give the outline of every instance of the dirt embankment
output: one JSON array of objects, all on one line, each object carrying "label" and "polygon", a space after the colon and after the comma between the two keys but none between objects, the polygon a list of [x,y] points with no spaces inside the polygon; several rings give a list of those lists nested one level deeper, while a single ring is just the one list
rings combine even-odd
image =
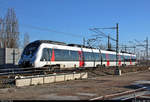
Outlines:
[{"label": "dirt embankment", "polygon": [[[139,88],[132,83],[136,83],[134,82],[141,80],[150,80],[150,76],[149,78],[150,72],[146,69],[144,72],[143,68],[141,72],[128,74],[127,73],[120,76],[112,75],[108,75],[108,73],[107,72],[103,77],[102,75],[106,70],[106,72],[109,70],[111,73],[110,69],[108,69],[103,70],[103,73],[99,71],[101,69],[95,69],[93,72],[89,71],[89,76],[90,78],[82,80],[75,80],[63,82],[54,83],[41,85],[31,86],[18,88],[14,87],[10,88],[0,89],[0,99],[10,99],[33,100],[88,100],[96,97],[108,95],[118,93],[135,89]],[[142,68],[137,68],[137,70],[140,70]],[[113,73],[113,68],[112,71]],[[127,69],[130,70],[132,69]],[[96,77],[93,76],[95,75]]]}]

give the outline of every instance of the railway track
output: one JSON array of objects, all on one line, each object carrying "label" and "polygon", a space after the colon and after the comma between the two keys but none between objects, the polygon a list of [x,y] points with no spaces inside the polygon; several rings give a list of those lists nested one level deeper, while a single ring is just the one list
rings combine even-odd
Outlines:
[{"label": "railway track", "polygon": [[146,87],[141,87],[143,88],[134,89],[136,90],[131,90],[119,93],[112,94],[103,96],[101,96],[94,98],[90,99],[91,101],[94,100],[123,100],[121,101],[132,99],[146,94],[150,92],[146,90]]},{"label": "railway track", "polygon": [[[114,65],[113,67],[108,67],[110,68],[105,67],[93,68],[94,67],[82,68],[69,68],[57,70],[51,70],[47,67],[37,68],[30,67],[26,68],[16,67],[18,68],[0,68],[0,78],[1,76],[22,75],[33,75],[46,74],[61,73],[65,73],[80,72],[88,72],[94,75],[102,75],[102,73],[106,75],[113,75],[115,69]],[[127,66],[125,67],[118,67],[122,70],[122,74],[123,73],[138,71],[146,70],[149,68],[145,66]]]},{"label": "railway track", "polygon": [[[71,73],[76,72],[74,73],[83,72],[88,72],[88,77],[90,78],[94,77],[98,77],[106,75],[113,75],[114,73],[115,67],[111,67],[107,68],[108,67],[102,68],[103,67],[97,68],[77,68],[72,69],[68,68],[69,69],[63,69],[59,70],[51,71],[47,68],[34,68],[30,67],[26,68],[22,68],[18,67],[19,68],[0,68],[0,88],[9,87],[12,85],[14,85],[15,80],[15,76],[28,76],[41,75],[52,74],[56,73],[58,74],[67,73]],[[120,67],[120,68],[124,74],[125,73],[137,71],[141,71],[148,70],[148,67],[142,66],[129,66],[127,67]]]},{"label": "railway track", "polygon": [[68,69],[54,70],[52,71],[47,68],[34,68],[32,67],[28,68],[30,67],[26,68],[21,68],[17,67],[19,68],[0,68],[0,76],[16,75],[20,74],[21,75],[32,75],[41,74],[45,74],[60,73],[68,73],[76,71],[81,71],[82,70],[83,72],[83,69],[80,68],[76,69],[72,69],[68,68]]},{"label": "railway track", "polygon": [[78,72],[85,71],[85,70],[80,68],[76,69],[65,69],[53,71],[48,70],[50,69],[44,68],[31,68],[33,67],[27,68],[21,68],[17,67],[19,68],[6,68],[8,69],[4,68],[6,69],[2,68],[0,70],[0,88],[6,88],[11,87],[15,85],[15,77],[19,75],[20,76],[31,76],[38,75],[51,74],[58,73],[56,74],[67,73]]}]

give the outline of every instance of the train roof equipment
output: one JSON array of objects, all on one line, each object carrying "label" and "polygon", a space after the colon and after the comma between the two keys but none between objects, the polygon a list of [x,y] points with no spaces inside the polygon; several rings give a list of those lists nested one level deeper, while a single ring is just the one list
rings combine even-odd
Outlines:
[{"label": "train roof equipment", "polygon": [[95,48],[83,45],[77,44],[67,44],[68,46],[79,47],[86,48],[90,48],[95,49]]},{"label": "train roof equipment", "polygon": [[37,40],[32,43],[41,43],[39,44],[46,43],[54,44],[63,45],[68,45],[66,43],[62,42],[55,41],[47,40]]}]

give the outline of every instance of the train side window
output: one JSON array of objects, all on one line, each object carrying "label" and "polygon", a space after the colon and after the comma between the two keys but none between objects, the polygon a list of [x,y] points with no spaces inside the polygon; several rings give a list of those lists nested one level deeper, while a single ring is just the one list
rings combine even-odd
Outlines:
[{"label": "train side window", "polygon": [[83,52],[84,56],[84,61],[87,61],[88,58],[86,52]]},{"label": "train side window", "polygon": [[91,52],[92,61],[95,61],[95,57],[93,52]]},{"label": "train side window", "polygon": [[86,61],[90,61],[92,59],[90,53],[88,52],[84,52],[84,60]]},{"label": "train side window", "polygon": [[132,58],[133,63],[134,62],[136,61],[136,57],[134,55]]},{"label": "train side window", "polygon": [[126,56],[124,54],[124,61],[126,61]]},{"label": "train side window", "polygon": [[56,49],[54,50],[55,54],[55,60],[58,61],[62,60],[63,59],[62,56],[62,51],[60,49]]},{"label": "train side window", "polygon": [[113,60],[116,61],[116,54],[113,54]]},{"label": "train side window", "polygon": [[67,61],[69,58],[69,51],[67,50],[55,49],[55,60],[58,61]]},{"label": "train side window", "polygon": [[87,61],[94,61],[96,57],[95,53],[91,52],[86,52],[82,53],[84,54],[84,60]]},{"label": "train side window", "polygon": [[112,61],[113,57],[112,59],[112,54],[108,54],[108,57],[109,61]]},{"label": "train side window", "polygon": [[121,61],[124,61],[124,57],[125,56],[121,55]]},{"label": "train side window", "polygon": [[101,57],[100,59],[100,54],[98,53],[94,53],[95,61],[100,61]]},{"label": "train side window", "polygon": [[97,53],[93,53],[94,57],[95,62],[97,59]]},{"label": "train side window", "polygon": [[69,59],[69,50],[61,50],[63,51],[63,55],[62,56],[64,61],[68,61]]},{"label": "train side window", "polygon": [[72,57],[71,52],[72,51],[68,50],[68,60],[71,61],[72,61]]},{"label": "train side window", "polygon": [[125,61],[129,62],[130,60],[130,56],[125,56]]},{"label": "train side window", "polygon": [[51,55],[50,57],[50,52],[48,48],[44,48],[42,52],[42,56],[40,60],[41,61],[50,61]]},{"label": "train side window", "polygon": [[77,51],[71,51],[71,56],[72,54],[71,59],[73,61],[78,61],[79,60],[79,56]]},{"label": "train side window", "polygon": [[84,61],[87,61],[88,57],[87,59],[87,55],[86,52],[82,52],[84,53]]},{"label": "train side window", "polygon": [[89,52],[89,61],[94,61],[94,57],[92,52]]},{"label": "train side window", "polygon": [[97,57],[98,57],[97,53],[94,53],[94,60],[97,61]]},{"label": "train side window", "polygon": [[131,61],[131,57],[129,55],[128,57],[128,61]]},{"label": "train side window", "polygon": [[109,54],[109,60],[111,61],[115,61],[116,59],[116,55],[114,54]]},{"label": "train side window", "polygon": [[109,56],[109,61],[112,61],[114,59],[112,54],[107,55]]},{"label": "train side window", "polygon": [[69,56],[71,56],[71,51],[69,49]]},{"label": "train side window", "polygon": [[67,60],[70,61],[71,59],[71,55],[70,50],[67,50]]},{"label": "train side window", "polygon": [[88,59],[88,57],[85,51],[84,54],[84,61],[87,61]]},{"label": "train side window", "polygon": [[106,60],[106,56],[103,52],[102,54],[102,60],[105,61]]},{"label": "train side window", "polygon": [[134,60],[133,56],[131,56],[131,60],[133,63]]},{"label": "train side window", "polygon": [[62,61],[66,60],[66,55],[65,50],[61,50],[61,56],[60,54],[59,58],[60,56]]}]

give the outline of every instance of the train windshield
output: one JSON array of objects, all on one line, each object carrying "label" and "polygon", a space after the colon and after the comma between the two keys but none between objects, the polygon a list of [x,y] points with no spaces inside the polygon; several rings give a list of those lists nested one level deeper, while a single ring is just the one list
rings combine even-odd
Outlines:
[{"label": "train windshield", "polygon": [[24,50],[23,55],[29,56],[33,56],[37,50],[39,46],[39,45],[32,43],[31,43],[27,45]]}]

